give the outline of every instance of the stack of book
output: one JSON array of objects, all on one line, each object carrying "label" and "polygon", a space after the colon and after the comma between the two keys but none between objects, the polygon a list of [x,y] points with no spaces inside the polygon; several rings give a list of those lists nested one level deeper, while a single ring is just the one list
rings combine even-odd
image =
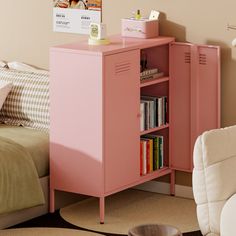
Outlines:
[{"label": "stack of book", "polygon": [[164,144],[164,140],[163,136],[155,135],[146,135],[141,137],[140,144],[140,175],[142,176],[152,172],[159,169],[163,168],[164,164],[164,150],[163,146]]},{"label": "stack of book", "polygon": [[164,76],[164,73],[159,71],[158,68],[154,68],[152,69],[147,69],[141,72],[140,75],[140,80],[143,81],[156,79]]},{"label": "stack of book", "polygon": [[165,96],[161,97],[145,96],[141,96],[140,111],[141,116],[140,125],[140,129],[141,133],[142,131],[150,129],[164,125],[167,123],[167,97]]}]

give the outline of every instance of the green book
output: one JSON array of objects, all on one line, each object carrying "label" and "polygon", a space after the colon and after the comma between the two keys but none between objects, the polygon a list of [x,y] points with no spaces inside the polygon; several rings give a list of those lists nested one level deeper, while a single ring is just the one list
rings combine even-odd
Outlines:
[{"label": "green book", "polygon": [[159,142],[159,169],[163,168],[164,166],[164,150],[163,146],[164,144],[164,140],[163,136],[158,136]]}]

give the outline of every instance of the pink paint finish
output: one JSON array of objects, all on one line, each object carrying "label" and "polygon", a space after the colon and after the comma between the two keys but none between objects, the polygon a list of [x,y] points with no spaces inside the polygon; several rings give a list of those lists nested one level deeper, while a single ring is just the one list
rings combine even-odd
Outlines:
[{"label": "pink paint finish", "polygon": [[139,50],[132,50],[134,51],[125,52],[113,55],[105,56],[104,61],[105,70],[104,81],[104,128],[105,174],[105,192],[108,192],[123,186],[124,185],[135,182],[139,176],[139,163],[136,158],[139,156],[140,136],[139,138],[140,131],[139,120],[140,106],[139,71],[140,69]]},{"label": "pink paint finish", "polygon": [[[219,51],[218,47],[196,46],[191,44],[173,43],[174,39],[170,37],[161,37],[149,39],[123,38],[119,36],[112,36],[110,46],[90,46],[85,42],[53,47],[50,52],[50,117],[51,121],[50,138],[50,212],[54,212],[54,191],[59,190],[84,194],[100,198],[100,222],[104,223],[105,211],[105,196],[171,173],[171,193],[174,194],[174,169],[192,171],[192,147],[197,134],[207,129],[219,127],[220,120],[219,113],[220,90],[219,73]],[[152,133],[164,136],[164,168],[143,176],[139,175],[140,163],[140,94],[154,96],[167,96],[169,107],[168,112],[167,125],[141,133]],[[139,76],[140,70],[140,56],[143,51],[148,55],[148,68],[157,67],[164,72],[164,77],[154,81],[149,81],[141,84]]]},{"label": "pink paint finish", "polygon": [[[103,132],[102,127],[103,121],[102,106],[103,108],[102,83],[102,58],[97,56],[75,54],[71,53],[61,53],[62,52],[51,52],[50,103],[50,116],[51,120],[50,145],[50,158],[51,184],[52,188],[87,194],[100,195],[103,191],[103,155],[102,142]],[[87,67],[90,65],[94,65],[92,70]],[[88,179],[88,172],[90,173]]]},{"label": "pink paint finish", "polygon": [[220,75],[219,70],[220,66],[219,57],[219,47],[209,46],[199,46],[191,44],[176,43],[172,43],[170,47],[170,63],[171,67],[170,70],[171,74],[170,85],[170,101],[171,105],[170,114],[170,127],[171,133],[170,137],[171,167],[179,170],[192,171],[193,165],[192,156],[194,144],[198,135],[207,130],[221,127],[220,126]]},{"label": "pink paint finish", "polygon": [[114,36],[110,36],[109,38],[111,43],[108,45],[94,46],[88,45],[88,41],[86,40],[83,41],[70,44],[60,45],[52,48],[51,50],[62,51],[64,51],[68,53],[84,54],[101,55],[105,56],[106,55],[111,55],[116,53],[125,52],[131,50],[137,49],[139,50],[141,49],[153,47],[160,46],[167,44],[174,41],[174,37],[165,37],[161,36],[156,38],[144,39],[137,38],[121,37],[120,35],[116,35]]},{"label": "pink paint finish", "polygon": [[190,101],[190,75],[191,71],[190,56],[190,46],[185,44],[171,44],[170,49],[170,89],[170,129],[170,145],[171,167],[174,168],[190,169],[191,164],[190,157],[191,152],[190,147],[191,140],[190,133],[190,125],[191,127],[190,118]]}]

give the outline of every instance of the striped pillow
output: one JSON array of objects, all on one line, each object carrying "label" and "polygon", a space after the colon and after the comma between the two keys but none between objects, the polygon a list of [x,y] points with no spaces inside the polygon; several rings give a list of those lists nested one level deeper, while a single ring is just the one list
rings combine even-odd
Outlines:
[{"label": "striped pillow", "polygon": [[8,69],[0,68],[0,81],[5,81],[12,82],[13,86],[10,93],[8,95],[0,112],[0,122],[12,125],[19,125],[45,131],[49,131],[49,73],[47,72],[38,73],[21,71],[14,70]]}]

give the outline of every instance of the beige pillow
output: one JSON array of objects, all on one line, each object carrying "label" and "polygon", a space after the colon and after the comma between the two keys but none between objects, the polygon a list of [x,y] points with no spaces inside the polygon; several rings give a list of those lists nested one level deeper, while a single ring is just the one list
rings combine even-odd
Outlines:
[{"label": "beige pillow", "polygon": [[4,69],[0,68],[0,81],[4,81],[9,82],[13,84],[12,88],[4,103],[0,112],[0,123],[3,123],[11,125],[19,125],[47,131],[49,130],[49,78],[48,74],[42,73],[38,73],[22,71],[8,69]]},{"label": "beige pillow", "polygon": [[11,90],[13,85],[11,82],[4,81],[0,81],[0,111],[2,107],[5,100],[7,96]]}]

